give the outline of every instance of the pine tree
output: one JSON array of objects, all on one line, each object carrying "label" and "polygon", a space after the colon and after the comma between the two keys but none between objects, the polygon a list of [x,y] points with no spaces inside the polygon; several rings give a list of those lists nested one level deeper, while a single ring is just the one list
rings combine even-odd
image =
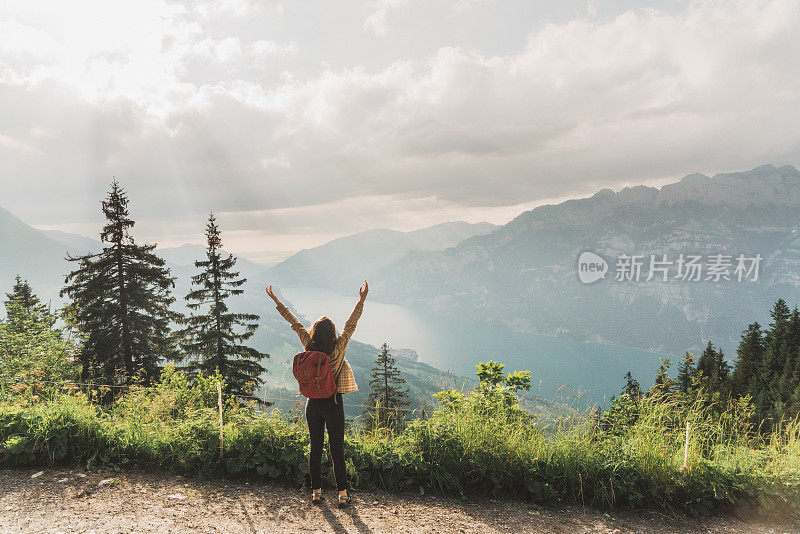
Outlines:
[{"label": "pine tree", "polygon": [[730,368],[726,361],[722,350],[716,350],[710,341],[697,362],[696,372],[701,380],[703,385],[708,393],[720,392],[730,372]]},{"label": "pine tree", "polygon": [[408,390],[402,386],[405,382],[395,365],[396,361],[389,353],[388,345],[384,342],[381,352],[376,359],[369,384],[371,390],[368,396],[368,405],[372,407],[377,405],[376,424],[382,427],[396,427],[402,423],[402,409],[410,404],[408,398]]},{"label": "pine tree", "polygon": [[14,286],[11,293],[6,293],[7,299],[5,302],[6,307],[8,308],[11,302],[17,302],[28,311],[31,311],[35,309],[43,309],[39,298],[34,293],[30,285],[27,280],[22,280],[20,276],[16,274]]},{"label": "pine tree", "polygon": [[717,366],[718,356],[710,340],[699,358],[696,367],[696,371],[701,378],[704,384],[708,389],[717,378]]},{"label": "pine tree", "polygon": [[649,393],[654,394],[666,394],[672,392],[674,386],[674,382],[669,376],[668,371],[672,361],[669,359],[658,358],[661,364],[657,372],[653,386],[650,388]]},{"label": "pine tree", "polygon": [[741,397],[748,394],[755,399],[759,391],[763,387],[764,343],[764,338],[760,323],[756,322],[749,325],[747,329],[742,333],[741,340],[737,350],[737,358],[731,378],[732,391],[735,396]]},{"label": "pine tree", "polygon": [[86,340],[79,355],[83,380],[93,377],[127,385],[136,379],[148,384],[159,376],[162,359],[176,359],[176,346],[170,331],[170,321],[178,319],[178,315],[168,308],[175,301],[170,293],[174,280],[162,259],[153,253],[156,245],[138,245],[129,232],[135,223],[129,216],[127,194],[115,179],[107,196],[101,203],[107,222],[100,233],[101,241],[107,244],[100,253],[66,258],[78,264],[77,268],[66,276],[61,294],[71,297],[75,321],[86,335]]},{"label": "pine tree", "polygon": [[64,380],[75,380],[77,368],[70,360],[78,346],[56,326],[56,316],[43,306],[37,305],[26,307],[23,299],[11,298],[6,303],[6,320],[0,320],[0,390],[10,381],[25,384],[32,396],[43,391],[54,391],[56,382]]},{"label": "pine tree", "polygon": [[731,368],[727,362],[723,350],[720,348],[716,353],[716,366],[717,374],[719,378],[720,384],[724,383],[730,376]]},{"label": "pine tree", "polygon": [[796,306],[792,312],[788,323],[783,347],[785,360],[783,364],[783,372],[780,382],[781,396],[787,402],[794,405],[795,392],[800,384],[797,379],[798,356],[800,352],[800,313]]},{"label": "pine tree", "polygon": [[11,293],[6,293],[7,299],[4,303],[5,307],[7,324],[11,331],[21,332],[25,326],[32,322],[45,329],[50,329],[55,323],[56,319],[40,301],[34,293],[32,288],[28,282],[17,275]]},{"label": "pine tree", "polygon": [[791,401],[791,407],[792,413],[800,413],[800,314],[795,306],[790,323],[790,346],[792,351],[793,367],[789,360],[786,367],[791,366],[792,370],[792,377],[788,388]]},{"label": "pine tree", "polygon": [[788,335],[791,313],[786,302],[782,299],[777,300],[771,312],[772,321],[770,328],[765,337],[765,346],[766,350],[765,359],[765,367],[771,386],[775,384],[782,374],[784,365],[787,359],[785,352]]},{"label": "pine tree", "polygon": [[640,384],[633,377],[629,370],[625,375],[625,385],[619,398],[613,395],[610,399],[610,408],[599,417],[599,426],[602,430],[611,432],[617,435],[621,434],[627,428],[635,424],[639,417],[640,403],[642,394]]},{"label": "pine tree", "polygon": [[231,313],[227,303],[228,298],[244,293],[241,286],[247,281],[233,270],[238,259],[232,255],[223,258],[221,234],[212,212],[206,226],[207,247],[205,260],[194,262],[200,273],[192,277],[193,290],[184,298],[189,302],[188,307],[194,312],[186,321],[186,327],[181,333],[184,339],[181,345],[186,354],[198,358],[186,367],[191,374],[201,371],[207,376],[218,371],[225,381],[226,393],[238,395],[251,395],[264,380],[259,376],[267,370],[258,361],[269,356],[243,344],[254,334],[258,327],[259,315],[244,313]]},{"label": "pine tree", "polygon": [[637,400],[642,396],[642,393],[640,385],[637,380],[634,379],[630,371],[628,371],[625,376],[626,384],[623,393],[631,397],[632,399]]},{"label": "pine tree", "polygon": [[686,352],[678,369],[678,373],[676,381],[678,389],[681,393],[687,394],[692,386],[696,374],[696,370],[694,366],[694,355],[690,352]]},{"label": "pine tree", "polygon": [[789,307],[783,299],[778,299],[771,312],[772,322],[765,336],[765,351],[763,375],[763,387],[758,398],[757,407],[760,407],[765,418],[771,418],[776,421],[783,417],[786,407],[787,399],[783,396],[784,390],[782,380],[784,374],[786,361],[790,359],[788,343],[791,313]]}]

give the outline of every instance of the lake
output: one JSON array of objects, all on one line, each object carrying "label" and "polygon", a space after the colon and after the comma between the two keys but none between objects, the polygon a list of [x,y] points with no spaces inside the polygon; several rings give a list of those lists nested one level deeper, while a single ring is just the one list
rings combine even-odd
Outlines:
[{"label": "lake", "polygon": [[[421,361],[462,376],[474,376],[476,362],[493,360],[506,364],[505,371],[532,370],[534,390],[550,400],[570,401],[580,396],[582,402],[601,403],[612,395],[619,395],[624,383],[624,375],[629,369],[645,390],[651,385],[662,355],[634,348],[604,344],[578,342],[565,338],[514,332],[503,328],[375,301],[368,299],[353,339],[379,347],[385,342],[391,347],[415,349],[419,354]],[[325,314],[341,329],[358,299],[356,291],[352,296],[345,296],[323,289],[300,287],[281,287],[281,292],[310,322]]]}]

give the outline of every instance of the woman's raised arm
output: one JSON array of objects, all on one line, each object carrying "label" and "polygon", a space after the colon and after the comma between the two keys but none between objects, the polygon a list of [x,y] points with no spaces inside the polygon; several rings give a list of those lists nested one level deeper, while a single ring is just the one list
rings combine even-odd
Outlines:
[{"label": "woman's raised arm", "polygon": [[277,310],[286,321],[290,323],[291,327],[297,334],[304,349],[310,340],[310,336],[307,330],[299,320],[278,298],[274,293],[270,284],[266,289],[267,295],[275,302]]},{"label": "woman's raised arm", "polygon": [[359,296],[360,298],[349,318],[345,324],[340,338],[345,345],[354,332],[358,321],[362,313],[365,300],[369,290],[367,281],[365,280],[363,286],[359,288]]}]

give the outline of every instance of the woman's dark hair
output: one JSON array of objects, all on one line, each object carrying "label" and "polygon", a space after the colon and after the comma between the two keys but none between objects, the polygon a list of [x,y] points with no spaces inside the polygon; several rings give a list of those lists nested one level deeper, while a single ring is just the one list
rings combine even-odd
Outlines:
[{"label": "woman's dark hair", "polygon": [[328,317],[324,316],[318,319],[312,326],[309,332],[311,340],[306,347],[306,351],[317,351],[332,355],[337,337],[337,335],[334,323]]}]

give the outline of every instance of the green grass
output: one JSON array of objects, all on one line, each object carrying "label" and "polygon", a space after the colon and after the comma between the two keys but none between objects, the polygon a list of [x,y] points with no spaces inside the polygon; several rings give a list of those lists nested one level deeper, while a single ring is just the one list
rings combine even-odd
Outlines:
[{"label": "green grass", "polygon": [[[347,466],[355,488],[471,496],[491,495],[548,504],[575,503],[598,508],[662,508],[701,514],[724,508],[797,509],[800,484],[800,424],[792,420],[766,438],[750,432],[735,407],[720,414],[703,402],[684,403],[672,398],[643,398],[637,423],[603,431],[591,418],[575,416],[545,425],[536,417],[487,393],[464,395],[450,392],[439,396],[438,408],[428,419],[413,421],[401,432],[352,428],[346,439]],[[301,485],[307,471],[308,435],[303,421],[279,413],[258,413],[227,398],[225,406],[224,449],[220,454],[218,416],[213,379],[204,379],[192,387],[178,373],[167,373],[155,390],[133,390],[105,409],[93,404],[80,392],[37,395],[37,399],[7,392],[0,402],[0,466],[43,466],[66,463],[118,469],[130,465],[212,477],[241,477]],[[690,426],[689,454],[683,470],[686,420]]]}]

